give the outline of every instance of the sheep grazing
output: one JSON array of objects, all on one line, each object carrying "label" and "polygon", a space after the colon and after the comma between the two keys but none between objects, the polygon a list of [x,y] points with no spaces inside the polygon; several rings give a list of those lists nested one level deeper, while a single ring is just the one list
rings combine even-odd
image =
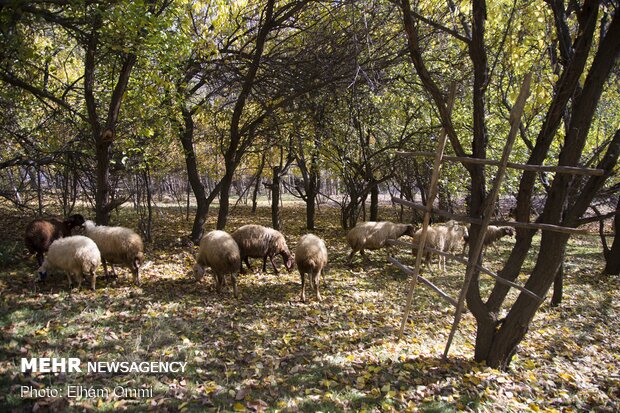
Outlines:
[{"label": "sheep grazing", "polygon": [[139,270],[144,258],[144,248],[142,238],[132,230],[124,227],[98,226],[92,221],[88,220],[84,223],[84,233],[96,243],[101,253],[104,272],[107,276],[107,264],[109,261],[114,277],[116,275],[113,264],[121,264],[130,266],[133,276],[135,284],[139,286]]},{"label": "sheep grazing", "polygon": [[278,254],[282,256],[286,268],[289,272],[293,268],[294,262],[294,256],[289,250],[284,236],[278,231],[272,228],[252,224],[245,225],[234,231],[231,235],[238,245],[241,256],[241,271],[243,274],[243,261],[251,271],[249,258],[263,258],[263,272],[266,272],[266,266],[267,258],[269,258],[276,274],[278,274],[277,268],[274,262],[274,256]]},{"label": "sheep grazing", "polygon": [[57,239],[70,236],[73,228],[83,225],[85,221],[83,216],[79,214],[75,214],[62,220],[56,218],[46,219],[37,219],[32,221],[27,225],[25,233],[25,244],[30,254],[36,254],[37,261],[39,266],[43,265],[44,255],[48,250],[51,244]]},{"label": "sheep grazing", "polygon": [[370,221],[360,223],[348,232],[347,237],[348,244],[353,249],[347,259],[350,264],[355,252],[359,251],[362,256],[366,259],[365,250],[375,250],[383,248],[388,240],[394,240],[406,235],[413,236],[414,232],[414,227],[410,224],[398,224],[387,221],[375,222]]},{"label": "sheep grazing", "polygon": [[328,259],[327,250],[324,241],[320,238],[312,234],[307,234],[302,236],[297,245],[295,252],[295,259],[301,278],[301,301],[305,303],[305,276],[307,273],[311,286],[314,290],[318,301],[322,300],[319,290],[319,280],[322,271],[327,263]]},{"label": "sheep grazing", "polygon": [[40,277],[44,277],[48,271],[60,270],[66,273],[69,283],[69,289],[71,289],[73,279],[77,284],[80,289],[84,273],[88,274],[90,278],[92,290],[95,290],[96,278],[96,271],[101,263],[101,254],[94,241],[84,236],[77,235],[56,240],[50,245],[47,256],[38,270]]},{"label": "sheep grazing", "polygon": [[[484,245],[485,249],[491,244],[495,249],[498,254],[497,247],[493,244],[505,236],[514,236],[514,229],[509,226],[502,226],[500,227],[492,225],[488,225],[483,245]],[[465,237],[465,244],[463,249],[465,252],[465,248],[469,243],[469,237]]]},{"label": "sheep grazing", "polygon": [[196,257],[196,263],[193,268],[194,275],[197,280],[201,279],[205,272],[205,267],[211,267],[214,277],[217,292],[220,293],[223,286],[225,286],[225,275],[230,274],[233,287],[234,296],[238,297],[236,276],[240,270],[241,262],[241,258],[239,248],[234,239],[224,231],[216,230],[208,233],[201,239],[198,253]]},{"label": "sheep grazing", "polygon": [[[426,241],[426,245],[435,249],[446,252],[452,252],[456,250],[458,246],[462,245],[464,241],[468,236],[468,228],[459,224],[455,221],[452,220],[443,225],[429,226]],[[438,258],[438,269],[446,271],[445,256],[439,255]],[[418,243],[421,237],[422,230],[420,229],[413,236],[415,243]],[[429,269],[432,254],[427,252],[425,255],[425,261]]]}]

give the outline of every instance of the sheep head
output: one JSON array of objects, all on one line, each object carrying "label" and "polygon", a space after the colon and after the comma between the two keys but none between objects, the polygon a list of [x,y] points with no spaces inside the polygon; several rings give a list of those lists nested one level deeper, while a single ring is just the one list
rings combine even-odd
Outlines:
[{"label": "sheep head", "polygon": [[200,264],[196,263],[193,267],[193,274],[196,281],[200,281],[204,275],[205,274],[205,270]]},{"label": "sheep head", "polygon": [[43,265],[40,266],[37,271],[37,277],[36,281],[39,282],[43,281],[46,278],[47,274],[47,268],[46,266],[47,260],[44,260]]},{"label": "sheep head", "polygon": [[512,227],[508,227],[506,226],[502,228],[504,234],[513,237],[514,235],[514,229]]},{"label": "sheep head", "polygon": [[85,221],[84,217],[80,214],[74,214],[64,220],[64,224],[69,228],[69,230],[73,229],[75,227],[81,227],[84,225]]},{"label": "sheep head", "polygon": [[408,224],[405,231],[403,235],[407,235],[411,237],[413,237],[416,231],[414,225],[410,224]]},{"label": "sheep head", "polygon": [[294,254],[289,251],[282,251],[281,255],[283,259],[285,267],[289,273],[290,272],[291,272],[294,266],[295,262],[295,258]]}]

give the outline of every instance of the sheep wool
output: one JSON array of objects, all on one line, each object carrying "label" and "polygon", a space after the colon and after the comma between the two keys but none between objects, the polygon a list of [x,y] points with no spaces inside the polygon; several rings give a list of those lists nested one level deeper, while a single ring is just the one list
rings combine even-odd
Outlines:
[{"label": "sheep wool", "polygon": [[50,245],[47,256],[38,271],[40,275],[56,270],[66,272],[69,283],[69,288],[71,288],[73,278],[80,288],[84,274],[89,274],[91,281],[91,288],[95,291],[96,277],[96,271],[101,263],[101,254],[94,241],[84,236],[77,235],[56,240]]},{"label": "sheep wool", "polygon": [[[458,246],[463,244],[464,240],[467,239],[468,233],[467,227],[459,224],[455,221],[452,220],[443,225],[430,226],[427,231],[426,245],[430,247],[444,252],[448,252],[456,250]],[[445,270],[445,257],[439,254],[438,261],[438,268]],[[417,245],[421,237],[422,230],[420,228],[413,236],[414,241]],[[425,261],[428,267],[430,268],[431,253],[427,252],[425,255]],[[412,250],[417,252],[417,247]]]},{"label": "sheep wool", "polygon": [[300,238],[295,251],[295,259],[301,278],[301,301],[305,303],[305,276],[307,273],[311,286],[314,290],[318,301],[321,301],[322,299],[319,289],[319,280],[322,272],[328,261],[327,249],[323,240],[315,235],[311,234],[306,234]]},{"label": "sheep wool", "polygon": [[365,256],[364,250],[374,250],[383,248],[387,240],[393,240],[405,235],[413,236],[414,232],[414,227],[410,224],[401,224],[384,221],[377,222],[370,221],[357,224],[354,228],[349,231],[347,235],[347,241],[352,250],[348,258],[350,263],[356,251],[360,251],[361,256]]},{"label": "sheep wool", "polygon": [[217,292],[220,293],[223,286],[225,286],[225,275],[230,274],[233,287],[234,296],[238,297],[236,277],[240,270],[241,260],[239,248],[234,239],[224,231],[216,230],[208,233],[201,239],[198,253],[196,257],[196,263],[193,268],[194,276],[198,279],[202,278],[205,272],[205,267],[209,267],[212,269]]},{"label": "sheep wool", "polygon": [[[246,263],[248,269],[251,269],[249,262],[249,258],[263,258],[263,271],[266,271],[266,266],[267,258],[269,258],[276,274],[278,273],[274,260],[274,256],[278,254],[282,256],[286,268],[289,272],[294,264],[294,257],[289,250],[285,239],[282,233],[272,228],[252,224],[242,226],[231,234],[232,238],[238,243],[242,261]],[[241,270],[243,272],[242,263]]]},{"label": "sheep wool", "polygon": [[107,262],[111,264],[113,274],[115,274],[113,264],[127,265],[131,268],[135,284],[139,286],[139,269],[144,259],[144,249],[143,242],[140,236],[132,230],[128,228],[117,226],[97,226],[92,220],[87,220],[84,224],[85,235],[93,240],[97,245],[101,253],[104,270],[107,275]]},{"label": "sheep wool", "polygon": [[48,250],[51,244],[56,240],[60,238],[70,236],[73,228],[77,226],[82,226],[85,222],[83,216],[79,214],[75,214],[62,220],[56,218],[46,219],[36,219],[30,222],[26,227],[24,240],[26,247],[31,254],[36,254],[38,265],[42,266],[44,255]]}]

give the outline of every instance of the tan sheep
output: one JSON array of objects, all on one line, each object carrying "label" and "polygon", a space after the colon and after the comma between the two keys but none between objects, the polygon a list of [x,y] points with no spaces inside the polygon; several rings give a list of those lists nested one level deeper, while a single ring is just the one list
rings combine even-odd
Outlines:
[{"label": "tan sheep", "polygon": [[305,303],[305,276],[307,273],[311,286],[314,290],[318,301],[323,300],[319,291],[319,283],[321,274],[328,260],[328,256],[326,247],[324,241],[320,238],[312,234],[307,234],[302,236],[297,245],[295,253],[295,259],[301,278],[301,301]]},{"label": "tan sheep", "polygon": [[[483,245],[485,248],[485,252],[487,247],[492,245],[497,255],[499,252],[494,244],[503,237],[508,236],[514,236],[514,229],[509,226],[499,226],[489,225],[485,234],[485,237]],[[464,252],[469,244],[469,237],[465,237],[465,244],[463,250]]]},{"label": "tan sheep", "polygon": [[113,264],[120,264],[129,266],[131,268],[135,284],[139,286],[139,271],[144,259],[144,249],[143,242],[140,236],[132,230],[128,228],[118,226],[114,227],[110,226],[97,226],[93,221],[87,220],[84,224],[84,229],[85,235],[93,240],[97,245],[101,253],[104,272],[107,276],[107,264],[109,261],[114,277],[116,275]]},{"label": "tan sheep", "polygon": [[236,277],[240,270],[241,262],[239,247],[231,235],[224,231],[216,230],[208,233],[201,239],[198,253],[196,257],[196,263],[193,268],[194,276],[198,279],[202,278],[205,272],[205,267],[209,267],[212,269],[217,292],[220,293],[225,284],[225,275],[230,273],[234,296],[238,297],[237,288],[237,281]]},{"label": "tan sheep", "polygon": [[78,235],[59,239],[55,241],[50,245],[47,256],[38,270],[40,278],[46,275],[48,270],[58,270],[66,273],[68,280],[70,290],[72,285],[72,280],[76,281],[78,288],[80,288],[84,274],[89,274],[91,281],[91,288],[95,291],[96,277],[96,271],[101,263],[101,256],[96,244],[90,239],[83,236]]},{"label": "tan sheep", "polygon": [[347,233],[347,241],[352,250],[348,258],[348,263],[351,263],[353,256],[358,250],[362,256],[366,259],[365,250],[375,250],[383,248],[388,240],[394,240],[406,235],[413,236],[414,232],[414,227],[410,224],[404,224],[394,223],[387,221],[383,221],[377,222],[370,221],[359,223]]},{"label": "tan sheep", "polygon": [[231,234],[233,238],[238,244],[241,256],[241,273],[243,273],[243,261],[251,271],[249,258],[263,258],[263,272],[266,272],[266,263],[268,257],[276,274],[278,274],[277,268],[274,262],[274,256],[278,254],[282,256],[286,270],[290,271],[294,264],[294,255],[289,251],[284,235],[275,229],[258,225],[251,224],[242,226]]},{"label": "tan sheep", "polygon": [[[445,252],[453,252],[461,245],[468,236],[468,228],[459,224],[455,221],[451,220],[442,225],[429,226],[426,241],[426,246]],[[438,269],[446,271],[445,256],[438,255]],[[419,243],[422,231],[420,228],[413,236],[415,243]],[[425,255],[425,262],[430,270],[430,262],[433,254],[427,252]],[[414,252],[418,249],[414,248]]]}]

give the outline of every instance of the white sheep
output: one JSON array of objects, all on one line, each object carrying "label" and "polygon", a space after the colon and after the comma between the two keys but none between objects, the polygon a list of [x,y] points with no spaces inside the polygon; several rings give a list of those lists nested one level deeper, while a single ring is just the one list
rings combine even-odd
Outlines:
[{"label": "white sheep", "polygon": [[79,289],[80,288],[84,274],[89,274],[91,281],[91,288],[95,291],[96,277],[96,271],[101,263],[101,254],[95,243],[90,239],[84,236],[76,235],[55,240],[50,246],[48,252],[47,256],[38,270],[39,276],[42,278],[46,275],[48,270],[52,271],[56,270],[66,272],[69,283],[69,289],[71,289],[73,278],[76,282]]},{"label": "white sheep", "polygon": [[[498,254],[497,247],[493,244],[505,236],[514,236],[514,229],[509,226],[499,226],[489,225],[486,232],[483,245],[486,249],[490,245],[494,247],[496,254]],[[469,237],[467,236],[464,241],[465,241],[463,249],[465,253],[466,248],[469,244]]]},{"label": "white sheep", "polygon": [[238,244],[241,256],[241,271],[243,274],[243,261],[251,271],[249,258],[263,258],[263,272],[266,272],[266,266],[267,258],[269,258],[276,274],[278,274],[277,268],[274,262],[274,256],[278,254],[282,256],[286,270],[290,271],[294,264],[294,256],[289,250],[285,239],[282,233],[272,228],[252,224],[242,226],[232,233],[231,235]]},{"label": "white sheep", "polygon": [[220,293],[225,284],[225,275],[230,273],[233,287],[234,296],[237,297],[237,285],[236,276],[240,270],[241,262],[239,247],[231,235],[224,231],[216,230],[204,235],[200,242],[199,250],[196,259],[196,263],[193,268],[194,275],[199,281],[205,273],[205,267],[211,267],[213,274],[217,292]]},{"label": "white sheep", "polygon": [[[458,246],[463,244],[464,240],[468,237],[468,228],[452,220],[443,225],[430,226],[427,231],[426,246],[445,252],[452,252],[456,250]],[[438,269],[446,271],[445,256],[438,255]],[[420,229],[412,236],[416,244],[420,242],[422,230]],[[428,252],[425,255],[425,261],[429,269],[432,254]],[[414,252],[417,250],[414,247]]]},{"label": "white sheep", "polygon": [[104,272],[107,276],[107,264],[109,261],[114,277],[116,275],[113,264],[118,264],[127,265],[131,268],[135,284],[139,286],[139,270],[144,258],[144,249],[143,242],[140,236],[132,230],[128,228],[117,226],[97,226],[92,220],[87,220],[84,224],[84,233],[96,243],[101,253]]},{"label": "white sheep", "polygon": [[314,290],[318,301],[322,300],[319,290],[319,279],[324,268],[328,260],[327,250],[324,241],[320,238],[312,234],[307,234],[302,236],[297,245],[295,252],[295,259],[301,278],[301,301],[305,303],[305,274],[308,274],[311,286]]},{"label": "white sheep", "polygon": [[359,251],[362,256],[366,259],[365,250],[375,250],[383,248],[388,240],[394,240],[406,235],[413,236],[414,232],[414,227],[410,224],[401,224],[384,221],[377,222],[370,221],[359,223],[347,233],[347,241],[352,250],[348,258],[348,263],[350,263],[355,252]]}]

